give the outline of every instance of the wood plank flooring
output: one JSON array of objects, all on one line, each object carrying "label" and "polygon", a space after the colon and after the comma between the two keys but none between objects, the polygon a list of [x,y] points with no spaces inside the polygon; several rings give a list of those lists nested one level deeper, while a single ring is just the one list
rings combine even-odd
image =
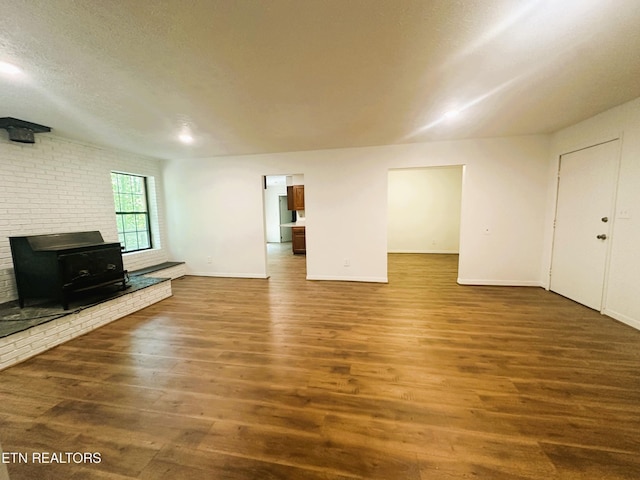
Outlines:
[{"label": "wood plank flooring", "polygon": [[[371,284],[305,281],[305,257],[292,255],[288,246],[270,245],[270,280],[191,277],[172,282],[175,296],[0,373],[0,442],[5,452],[28,453],[27,463],[7,462],[11,480],[248,479],[370,480],[509,479],[638,479],[640,470],[640,332],[550,292],[535,288],[457,286],[456,255],[389,255],[389,284]],[[39,463],[31,461],[33,452],[98,452],[101,463]]]}]

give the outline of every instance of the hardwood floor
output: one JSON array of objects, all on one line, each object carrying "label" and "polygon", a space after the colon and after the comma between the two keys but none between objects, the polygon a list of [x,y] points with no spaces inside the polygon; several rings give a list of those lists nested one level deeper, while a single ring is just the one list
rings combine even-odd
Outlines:
[{"label": "hardwood floor", "polygon": [[[172,282],[175,296],[0,373],[0,441],[5,451],[28,454],[28,462],[7,462],[11,480],[82,479],[301,479],[320,480],[373,479],[396,480],[483,479],[640,479],[640,332],[540,288],[458,286],[456,280],[457,256],[445,255],[389,255],[389,284],[371,284],[305,281],[305,256],[293,256],[288,248],[270,245],[270,280],[191,277]],[[101,463],[38,463],[31,460],[33,452],[97,452]]]}]

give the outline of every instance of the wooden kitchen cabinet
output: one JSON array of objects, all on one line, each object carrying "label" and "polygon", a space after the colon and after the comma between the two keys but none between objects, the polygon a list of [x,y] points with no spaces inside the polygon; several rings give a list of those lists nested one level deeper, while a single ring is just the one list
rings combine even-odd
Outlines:
[{"label": "wooden kitchen cabinet", "polygon": [[303,226],[292,227],[292,249],[294,254],[306,254],[306,250],[305,227]]},{"label": "wooden kitchen cabinet", "polygon": [[304,185],[295,185],[291,186],[287,186],[287,196],[288,210],[304,210],[305,206],[304,199]]}]

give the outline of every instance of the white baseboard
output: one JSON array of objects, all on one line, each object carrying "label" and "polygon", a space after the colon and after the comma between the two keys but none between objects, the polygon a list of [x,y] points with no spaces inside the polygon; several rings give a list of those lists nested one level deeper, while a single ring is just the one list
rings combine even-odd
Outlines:
[{"label": "white baseboard", "polygon": [[458,250],[437,250],[388,250],[387,254],[388,253],[399,254],[405,254],[403,253],[412,254],[459,254]]},{"label": "white baseboard", "polygon": [[497,286],[515,286],[538,287],[544,287],[542,282],[533,280],[529,281],[517,280],[499,280],[477,279],[468,279],[458,278],[456,283],[463,285]]},{"label": "white baseboard", "polygon": [[602,313],[616,320],[634,328],[640,331],[640,320],[634,319],[630,317],[611,310],[605,308]]},{"label": "white baseboard", "polygon": [[215,273],[209,272],[192,272],[187,272],[187,275],[200,276],[214,277],[231,278],[254,278],[265,279],[270,277],[266,274],[248,273],[225,273],[213,272]]},{"label": "white baseboard", "polygon": [[388,283],[388,279],[385,277],[353,277],[339,276],[311,275],[307,275],[306,280],[332,281],[360,282],[371,283]]}]

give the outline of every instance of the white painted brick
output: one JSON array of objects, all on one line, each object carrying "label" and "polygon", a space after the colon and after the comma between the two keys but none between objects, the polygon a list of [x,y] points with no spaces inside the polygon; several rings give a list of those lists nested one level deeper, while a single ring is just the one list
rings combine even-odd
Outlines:
[{"label": "white painted brick", "polygon": [[11,340],[10,342],[10,337],[5,337],[1,339],[0,340],[0,358],[5,357],[3,356],[7,355],[14,350],[15,350],[15,345]]},{"label": "white painted brick", "polygon": [[14,349],[8,356],[8,358],[18,359],[23,358],[31,352],[31,346],[29,345],[22,346],[24,347]]},{"label": "white painted brick", "polygon": [[47,335],[46,337],[45,331],[37,331],[33,329],[30,329],[26,331],[29,333],[29,337],[28,337],[32,344],[38,343],[39,342],[43,340],[46,341],[47,339]]},{"label": "white painted brick", "polygon": [[[22,347],[25,344],[24,341],[25,338],[28,338],[29,334],[25,331],[22,331],[12,336],[12,339],[15,347],[18,348]],[[20,343],[20,345],[17,344]]]},{"label": "white painted brick", "polygon": [[[25,346],[32,345],[33,341],[28,334],[19,339],[14,342],[15,347],[16,351],[21,349]],[[21,332],[19,333],[23,333],[25,332]]]},{"label": "white painted brick", "polygon": [[50,339],[44,338],[41,339],[32,343],[31,346],[32,351],[37,352],[39,353],[48,349],[52,347],[53,343]]}]

